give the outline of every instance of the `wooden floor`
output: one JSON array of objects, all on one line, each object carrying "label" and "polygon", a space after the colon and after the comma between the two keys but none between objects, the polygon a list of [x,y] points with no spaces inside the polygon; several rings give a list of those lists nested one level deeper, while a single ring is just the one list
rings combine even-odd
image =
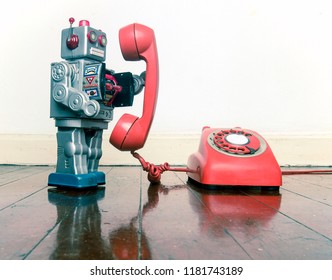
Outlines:
[{"label": "wooden floor", "polygon": [[232,191],[205,191],[188,185],[186,174],[169,172],[162,175],[162,184],[150,186],[145,173],[140,167],[103,167],[99,169],[107,174],[107,183],[105,187],[87,191],[71,191],[47,187],[47,178],[49,173],[54,171],[54,167],[0,166],[0,259],[161,259],[187,260],[192,259],[242,259],[276,259],[280,260],[299,259],[332,259],[332,175],[300,175],[283,177],[283,185],[278,192],[262,192],[257,189]]}]

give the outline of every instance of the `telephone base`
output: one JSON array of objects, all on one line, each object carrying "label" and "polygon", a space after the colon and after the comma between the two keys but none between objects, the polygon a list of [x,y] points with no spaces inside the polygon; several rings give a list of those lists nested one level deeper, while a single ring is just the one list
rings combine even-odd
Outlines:
[{"label": "telephone base", "polygon": [[279,188],[282,184],[282,176],[280,167],[274,156],[272,151],[265,139],[256,132],[250,130],[238,128],[229,129],[229,128],[224,129],[204,127],[202,133],[201,139],[198,151],[189,156],[187,167],[197,172],[187,173],[190,180],[204,186],[258,187],[271,188]]},{"label": "telephone base", "polygon": [[229,192],[238,191],[246,191],[250,190],[251,191],[269,193],[278,193],[280,189],[280,186],[245,186],[219,185],[203,184],[198,181],[195,180],[188,176],[188,180],[187,183],[192,187],[198,190],[203,189],[211,191],[231,191]]}]

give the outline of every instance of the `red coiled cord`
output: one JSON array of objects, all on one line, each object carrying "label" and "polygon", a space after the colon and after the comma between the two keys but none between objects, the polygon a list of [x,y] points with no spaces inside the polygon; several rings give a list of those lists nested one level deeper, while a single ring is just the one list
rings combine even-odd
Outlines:
[{"label": "red coiled cord", "polygon": [[166,171],[185,172],[187,172],[196,173],[197,171],[192,170],[188,168],[178,168],[170,167],[169,163],[166,162],[157,166],[151,163],[145,161],[142,156],[141,156],[136,152],[132,151],[131,154],[140,161],[141,164],[144,171],[148,172],[148,179],[151,183],[155,184],[160,182],[161,176],[162,173]]}]

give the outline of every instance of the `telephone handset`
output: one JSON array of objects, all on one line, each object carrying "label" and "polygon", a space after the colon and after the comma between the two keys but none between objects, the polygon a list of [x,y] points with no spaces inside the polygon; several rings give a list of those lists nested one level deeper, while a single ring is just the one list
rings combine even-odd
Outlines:
[{"label": "telephone handset", "polygon": [[144,60],[146,63],[146,73],[144,94],[143,111],[142,116],[140,117],[128,114],[124,114],[119,120],[114,128],[109,140],[111,144],[121,151],[134,151],[143,147],[147,138],[153,119],[157,102],[159,77],[158,58],[154,31],[148,27],[140,24],[134,23],[119,30],[119,38],[122,54],[125,60],[130,61],[135,61]]}]

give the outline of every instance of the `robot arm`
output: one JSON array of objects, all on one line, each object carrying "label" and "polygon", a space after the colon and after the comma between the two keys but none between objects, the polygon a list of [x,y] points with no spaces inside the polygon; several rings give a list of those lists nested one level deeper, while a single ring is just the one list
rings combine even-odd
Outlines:
[{"label": "robot arm", "polygon": [[63,62],[53,63],[51,65],[51,93],[52,97],[56,102],[60,103],[74,111],[79,113],[83,112],[87,117],[93,117],[98,114],[100,110],[100,106],[98,102],[94,100],[90,100],[86,93],[77,89],[72,86],[72,81],[75,77],[75,72],[73,68],[69,63]]}]

